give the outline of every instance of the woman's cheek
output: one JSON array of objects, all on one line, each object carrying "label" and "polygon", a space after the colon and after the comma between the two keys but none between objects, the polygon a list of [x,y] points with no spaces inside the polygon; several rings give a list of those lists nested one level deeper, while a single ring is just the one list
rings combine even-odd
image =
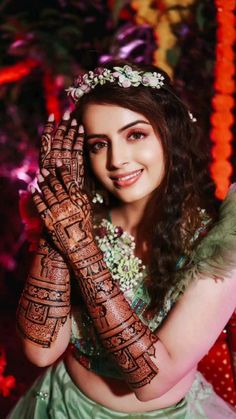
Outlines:
[{"label": "woman's cheek", "polygon": [[157,162],[162,163],[164,163],[164,158],[162,148],[157,144],[153,147],[149,147],[149,145],[143,143],[141,147],[137,150],[139,154],[139,156],[142,160],[142,163],[145,164],[145,163],[149,165],[157,164]]}]

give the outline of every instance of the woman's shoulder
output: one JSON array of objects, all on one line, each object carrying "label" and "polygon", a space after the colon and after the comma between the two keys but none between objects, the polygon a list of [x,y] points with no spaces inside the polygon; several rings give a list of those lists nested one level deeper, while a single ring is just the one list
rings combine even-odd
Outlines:
[{"label": "woman's shoulder", "polygon": [[220,279],[222,280],[226,277],[231,275],[232,270],[236,269],[236,183],[230,187],[228,194],[219,207],[217,220],[213,221],[204,210],[201,210],[202,218],[202,222],[199,228],[195,232],[192,239],[193,243],[193,249],[190,254],[184,255],[180,257],[177,263],[175,286],[170,289],[166,297],[173,304],[176,302],[190,284],[197,279],[209,277],[216,280]]},{"label": "woman's shoulder", "polygon": [[191,259],[195,269],[198,274],[205,275],[209,275],[218,278],[222,278],[230,272],[232,268],[236,268],[236,184],[233,184],[230,188],[227,196],[221,204],[219,208],[218,219],[212,226],[209,231],[196,247],[193,252]]}]

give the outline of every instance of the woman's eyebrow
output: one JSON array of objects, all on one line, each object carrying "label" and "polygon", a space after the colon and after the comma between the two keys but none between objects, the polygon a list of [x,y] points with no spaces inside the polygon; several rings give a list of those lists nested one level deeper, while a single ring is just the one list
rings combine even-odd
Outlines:
[{"label": "woman's eyebrow", "polygon": [[[149,125],[150,125],[150,123],[144,120],[136,120],[126,125],[118,130],[117,132],[120,133],[129,128],[135,125],[142,123]],[[90,135],[86,135],[86,140],[88,140],[94,138],[107,138],[109,137],[105,134],[88,134]]]},{"label": "woman's eyebrow", "polygon": [[130,123],[126,125],[120,129],[119,128],[118,133],[120,133],[125,130],[137,124],[142,123],[149,125],[151,124],[147,121],[143,120],[137,120],[135,121]]},{"label": "woman's eyebrow", "polygon": [[103,138],[108,138],[107,135],[103,134],[89,134],[91,135],[86,134],[85,137],[86,141],[87,140],[94,138],[100,138],[105,139]]}]

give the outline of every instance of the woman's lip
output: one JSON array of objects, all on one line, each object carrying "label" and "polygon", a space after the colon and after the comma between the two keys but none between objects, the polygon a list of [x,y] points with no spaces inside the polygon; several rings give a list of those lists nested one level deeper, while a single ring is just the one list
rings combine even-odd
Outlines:
[{"label": "woman's lip", "polygon": [[116,181],[117,180],[123,180],[123,178],[128,178],[126,177],[131,176],[137,174],[137,173],[142,171],[142,169],[138,169],[140,170],[136,170],[123,174],[122,174],[111,176],[111,179]]},{"label": "woman's lip", "polygon": [[137,181],[141,175],[143,171],[142,169],[132,172],[131,172],[128,174],[122,175],[118,177],[118,176],[111,178],[115,185],[116,186],[122,187],[129,186]]}]

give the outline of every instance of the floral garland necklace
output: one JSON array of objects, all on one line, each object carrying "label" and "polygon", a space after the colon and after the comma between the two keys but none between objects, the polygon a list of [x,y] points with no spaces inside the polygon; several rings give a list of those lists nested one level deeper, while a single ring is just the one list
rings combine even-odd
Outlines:
[{"label": "floral garland necklace", "polygon": [[134,255],[135,243],[133,236],[126,232],[120,227],[114,226],[111,222],[103,218],[99,225],[95,225],[95,238],[102,252],[107,266],[113,277],[118,283],[122,292],[128,291],[135,288],[139,284],[141,283],[146,276],[146,268],[138,257]]}]

